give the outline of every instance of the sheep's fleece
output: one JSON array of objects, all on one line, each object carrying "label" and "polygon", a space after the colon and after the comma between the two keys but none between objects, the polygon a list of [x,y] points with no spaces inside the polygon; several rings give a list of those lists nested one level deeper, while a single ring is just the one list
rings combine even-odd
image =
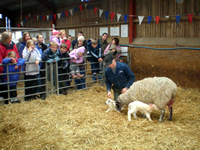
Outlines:
[{"label": "sheep's fleece", "polygon": [[121,106],[126,105],[127,105],[132,102],[137,100],[148,104],[151,103],[153,103],[157,105],[159,109],[164,109],[164,108],[171,99],[175,98],[175,97],[177,90],[177,85],[170,79],[166,77],[155,77],[151,78],[146,78],[144,79],[133,83],[129,89],[129,90],[119,96],[117,100],[121,103]]}]

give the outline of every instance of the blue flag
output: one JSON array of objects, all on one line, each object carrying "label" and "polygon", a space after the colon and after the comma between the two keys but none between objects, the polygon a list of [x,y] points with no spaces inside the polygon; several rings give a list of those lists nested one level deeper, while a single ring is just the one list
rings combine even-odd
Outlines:
[{"label": "blue flag", "polygon": [[105,18],[108,19],[108,13],[110,12],[106,11],[105,12]]},{"label": "blue flag", "polygon": [[92,6],[90,4],[89,9],[90,11],[92,7]]},{"label": "blue flag", "polygon": [[76,6],[74,9],[77,13],[78,9]]},{"label": "blue flag", "polygon": [[53,15],[50,15],[51,21],[53,19]]},{"label": "blue flag", "polygon": [[43,16],[40,16],[40,20],[44,19],[43,18]]},{"label": "blue flag", "polygon": [[24,18],[24,22],[26,23],[26,18]]},{"label": "blue flag", "polygon": [[62,16],[65,17],[65,12],[62,12]]},{"label": "blue flag", "polygon": [[150,24],[152,17],[153,16],[148,16],[148,24]]},{"label": "blue flag", "polygon": [[177,25],[178,23],[179,25],[180,17],[182,16],[176,16]]},{"label": "blue flag", "polygon": [[128,16],[128,15],[124,15],[124,21],[126,24]]}]

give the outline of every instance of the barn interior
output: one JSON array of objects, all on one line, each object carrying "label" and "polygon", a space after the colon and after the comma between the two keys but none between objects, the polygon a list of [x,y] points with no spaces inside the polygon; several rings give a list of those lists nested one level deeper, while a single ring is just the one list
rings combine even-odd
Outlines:
[{"label": "barn interior", "polygon": [[176,99],[173,106],[173,120],[168,122],[169,113],[166,106],[166,115],[162,123],[158,122],[159,114],[159,110],[151,113],[152,123],[138,113],[138,120],[127,121],[127,107],[120,114],[114,111],[106,113],[107,107],[105,103],[107,96],[106,86],[96,83],[91,84],[89,89],[77,91],[73,89],[68,95],[57,95],[53,94],[47,97],[44,102],[39,99],[29,102],[23,101],[19,104],[0,105],[0,148],[3,149],[200,149],[199,139],[200,133],[199,125],[200,119],[199,107],[200,103],[200,95],[199,91],[200,85],[200,50],[200,0],[194,0],[96,0],[15,0],[7,0],[0,3],[0,34],[6,30],[11,30],[11,32],[21,32],[28,31],[33,37],[39,33],[45,35],[44,41],[48,45],[53,27],[57,30],[65,30],[67,34],[72,34],[73,41],[79,31],[83,31],[85,39],[94,38],[100,38],[103,31],[108,31],[108,44],[115,37],[119,38],[121,47],[129,53],[123,57],[128,61],[129,66],[136,77],[136,81],[149,77],[160,76],[164,76],[170,78],[177,84],[178,88]]}]

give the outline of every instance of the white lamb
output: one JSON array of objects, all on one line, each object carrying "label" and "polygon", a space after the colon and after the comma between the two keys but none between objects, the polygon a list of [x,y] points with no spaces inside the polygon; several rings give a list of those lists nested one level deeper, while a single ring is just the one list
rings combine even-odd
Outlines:
[{"label": "white lamb", "polygon": [[127,105],[132,102],[135,101],[139,100],[144,103],[149,104],[151,103],[156,105],[160,110],[161,112],[160,116],[159,121],[162,121],[165,113],[165,109],[164,109],[166,105],[168,106],[170,113],[169,121],[170,120],[172,120],[172,107],[175,97],[177,91],[177,87],[175,83],[170,79],[166,77],[156,77],[152,78],[146,78],[144,79],[133,83],[129,89],[123,94],[119,95],[119,96],[116,101],[116,108],[119,112],[123,106],[123,105]]},{"label": "white lamb", "polygon": [[152,121],[150,115],[150,113],[154,110],[158,110],[157,106],[154,104],[146,104],[142,102],[138,101],[133,101],[135,102],[131,102],[128,106],[128,111],[127,116],[128,114],[128,120],[131,121],[131,114],[133,114],[134,118],[137,119],[137,115],[136,114],[138,111],[146,115],[146,117],[150,120],[148,121]]}]

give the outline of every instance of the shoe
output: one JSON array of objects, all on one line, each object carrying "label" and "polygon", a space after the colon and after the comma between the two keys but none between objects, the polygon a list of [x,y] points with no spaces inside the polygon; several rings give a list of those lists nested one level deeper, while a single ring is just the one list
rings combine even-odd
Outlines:
[{"label": "shoe", "polygon": [[13,103],[21,103],[21,101],[16,98],[17,99],[12,99],[10,100],[12,104]]},{"label": "shoe", "polygon": [[81,78],[85,75],[84,74],[77,73],[77,77]]}]

